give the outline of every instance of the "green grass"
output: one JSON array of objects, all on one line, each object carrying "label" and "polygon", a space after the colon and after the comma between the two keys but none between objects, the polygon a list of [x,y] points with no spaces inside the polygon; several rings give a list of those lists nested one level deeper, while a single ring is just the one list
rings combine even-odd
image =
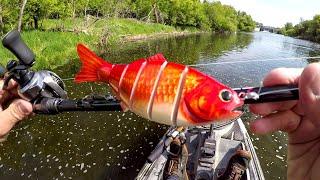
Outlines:
[{"label": "green grass", "polygon": [[[108,47],[116,43],[120,43],[122,38],[124,37],[140,35],[150,35],[160,33],[170,33],[183,30],[178,30],[173,27],[160,24],[148,23],[143,22],[133,19],[100,19],[94,23],[93,19],[87,22],[92,25],[84,32],[83,30],[86,26],[84,20],[80,19],[74,19],[56,20],[48,19],[43,21],[42,22],[42,31],[28,30],[23,31],[22,37],[26,43],[35,53],[37,62],[34,68],[37,69],[52,69],[65,64],[72,60],[77,58],[76,51],[76,45],[80,42],[86,44],[95,50],[102,46],[101,39],[104,39],[103,44]],[[11,59],[15,57],[4,48],[0,48],[0,64],[4,65]],[[60,32],[57,30],[63,30],[65,31],[76,30],[75,32]]]}]

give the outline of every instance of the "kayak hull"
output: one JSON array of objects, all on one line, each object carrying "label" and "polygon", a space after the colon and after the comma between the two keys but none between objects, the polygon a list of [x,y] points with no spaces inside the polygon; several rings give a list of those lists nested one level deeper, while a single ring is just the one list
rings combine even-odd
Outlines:
[{"label": "kayak hull", "polygon": [[[256,180],[264,180],[264,176],[257,156],[249,135],[241,119],[238,119],[230,123],[222,125],[216,124],[211,127],[203,126],[189,127],[185,133],[186,139],[186,146],[188,150],[188,156],[180,155],[180,161],[182,165],[179,172],[180,179],[216,179],[225,170],[230,158],[239,147],[250,152],[252,156],[252,159],[249,164],[249,167],[241,179]],[[141,180],[153,180],[157,179],[159,180],[163,179],[164,168],[168,158],[168,151],[164,150],[161,155],[152,162],[146,162],[136,179]],[[162,140],[163,141],[166,136],[165,134]]]}]

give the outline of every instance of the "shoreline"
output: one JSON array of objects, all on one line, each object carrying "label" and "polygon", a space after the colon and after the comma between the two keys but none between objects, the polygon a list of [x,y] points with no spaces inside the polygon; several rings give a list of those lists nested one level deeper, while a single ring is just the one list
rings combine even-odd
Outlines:
[{"label": "shoreline", "polygon": [[173,32],[163,33],[163,32],[151,34],[144,34],[136,35],[130,36],[132,35],[128,35],[121,37],[119,38],[121,38],[120,42],[116,42],[118,43],[125,42],[131,42],[147,40],[155,39],[159,38],[168,37],[180,37],[192,35],[199,34],[208,33],[212,33],[208,31],[197,31],[193,32],[185,31],[178,32],[180,31],[175,31]]},{"label": "shoreline", "polygon": [[[43,20],[42,30],[23,30],[21,34],[23,40],[35,54],[37,63],[34,65],[34,69],[53,69],[66,64],[78,58],[76,50],[77,43],[84,43],[89,46],[93,50],[98,50],[102,48],[108,47],[112,48],[113,45],[120,44],[124,42],[129,42],[152,39],[159,37],[170,36],[179,36],[198,33],[199,29],[192,29],[183,31],[171,26],[160,24],[143,22],[135,19],[120,19],[122,18],[100,19],[97,21],[94,19],[90,20],[90,27],[85,26],[83,19],[79,18],[75,19],[56,20],[50,19]],[[1,65],[5,66],[10,59],[17,59],[6,48],[0,48]],[[72,29],[73,27],[73,31],[64,31]],[[87,31],[77,31],[83,29]],[[60,28],[60,31],[56,30]]]},{"label": "shoreline", "polygon": [[[168,37],[180,37],[198,34],[209,33],[216,33],[209,31],[205,31],[193,28],[182,30],[178,28],[171,26],[160,24],[143,22],[135,19],[100,19],[96,21],[93,19],[90,27],[87,27],[85,32],[81,31],[63,31],[74,27],[78,27],[76,30],[82,29],[83,19],[79,19],[54,20],[50,19],[44,20],[42,30],[24,30],[21,34],[23,39],[36,56],[36,62],[33,68],[37,70],[42,69],[54,69],[65,65],[78,58],[76,50],[77,43],[83,43],[90,47],[94,51],[98,51],[102,49],[109,48],[127,42],[143,41]],[[4,48],[0,48],[1,65],[6,67],[6,63],[11,59],[17,59],[9,51]],[[55,30],[60,27],[64,27],[59,31]]]}]

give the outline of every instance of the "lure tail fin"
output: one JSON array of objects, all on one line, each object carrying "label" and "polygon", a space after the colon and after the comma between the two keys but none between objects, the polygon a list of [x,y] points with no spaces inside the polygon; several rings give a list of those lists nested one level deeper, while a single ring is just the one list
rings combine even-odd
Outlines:
[{"label": "lure tail fin", "polygon": [[[100,73],[104,73],[103,74],[108,76],[109,75],[112,68],[112,64],[106,61],[99,57],[93,52],[84,45],[82,44],[78,44],[77,47],[78,56],[80,57],[80,61],[82,62],[82,66],[80,71],[75,77],[75,82],[78,83],[85,82],[100,81],[107,80],[105,79],[100,79]],[[102,71],[104,72],[99,72]]]}]

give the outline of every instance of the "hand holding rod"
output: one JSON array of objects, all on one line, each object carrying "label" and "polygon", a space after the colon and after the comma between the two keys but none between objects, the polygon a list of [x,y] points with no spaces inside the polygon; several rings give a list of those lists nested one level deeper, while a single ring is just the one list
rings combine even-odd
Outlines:
[{"label": "hand holding rod", "polygon": [[[21,37],[19,31],[13,30],[5,35],[2,41],[3,46],[12,52],[20,61],[13,60],[9,61],[6,67],[5,73],[8,74],[5,77],[2,89],[5,89],[11,79],[15,80],[19,85],[18,94],[19,92],[20,97],[30,102],[35,104],[43,98],[67,98],[67,94],[65,90],[65,86],[61,78],[56,74],[52,72],[48,71],[39,71],[37,72],[30,69],[35,61],[35,55],[24,42]],[[0,72],[0,78],[4,73]]]}]

